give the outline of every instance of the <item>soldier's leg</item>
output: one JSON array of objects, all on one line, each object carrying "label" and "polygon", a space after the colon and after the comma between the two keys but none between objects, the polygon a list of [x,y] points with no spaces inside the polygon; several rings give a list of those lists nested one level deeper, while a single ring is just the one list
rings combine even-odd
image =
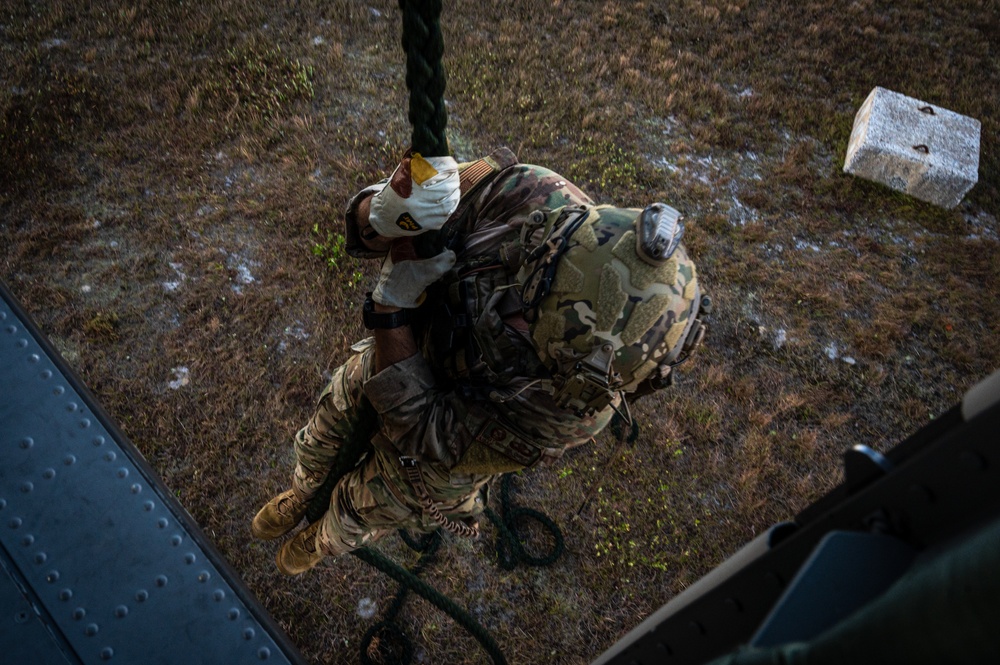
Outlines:
[{"label": "soldier's leg", "polygon": [[[341,554],[367,545],[400,528],[429,533],[443,526],[422,508],[418,492],[410,483],[397,456],[392,453],[377,451],[362,466],[339,483],[331,498],[331,504],[320,529],[320,548],[330,555]],[[421,472],[427,492],[440,512],[449,519],[472,523],[485,508],[487,476],[453,476],[445,469],[436,465],[421,465]]]},{"label": "soldier's leg", "polygon": [[[424,511],[414,489],[404,477],[398,458],[394,454],[375,451],[365,462],[342,478],[332,493],[330,507],[321,519],[309,526],[283,545],[276,558],[278,570],[289,575],[297,575],[317,565],[324,555],[337,556],[371,544],[395,530],[402,528],[426,533],[439,529],[442,525]],[[440,512],[450,519],[472,523],[485,507],[487,476],[452,476],[443,468],[427,465],[424,469],[425,486]]]},{"label": "soldier's leg", "polygon": [[438,526],[423,518],[419,507],[393,485],[385,469],[394,462],[394,457],[375,452],[363,465],[344,478],[335,489],[331,497],[330,508],[323,517],[319,535],[319,547],[326,555],[339,555],[368,545],[399,528],[428,532],[432,531]]},{"label": "soldier's leg", "polygon": [[425,531],[433,530],[434,526],[428,527],[413,506],[406,505],[391,494],[378,473],[379,466],[374,458],[368,458],[362,466],[354,469],[341,479],[332,492],[330,506],[322,518],[297,534],[283,545],[276,557],[276,564],[280,572],[291,576],[303,573],[318,564],[324,555],[337,556],[370,544],[399,528],[407,528]]},{"label": "soldier's leg", "polygon": [[357,351],[347,362],[335,371],[330,383],[321,395],[314,414],[306,426],[298,431],[294,440],[294,450],[296,461],[292,487],[296,495],[306,500],[311,497],[324,481],[344,440],[344,425],[356,408],[362,396],[363,383],[373,374],[374,347],[366,340],[351,348]]},{"label": "soldier's leg", "polygon": [[273,498],[255,516],[251,528],[254,535],[262,539],[277,538],[294,528],[304,516],[309,500],[325,479],[343,442],[343,424],[352,413],[361,397],[362,384],[371,375],[373,363],[372,345],[367,340],[352,347],[355,353],[347,362],[336,370],[329,385],[320,396],[315,412],[305,427],[299,430],[294,439],[296,465],[292,481],[292,488]]}]

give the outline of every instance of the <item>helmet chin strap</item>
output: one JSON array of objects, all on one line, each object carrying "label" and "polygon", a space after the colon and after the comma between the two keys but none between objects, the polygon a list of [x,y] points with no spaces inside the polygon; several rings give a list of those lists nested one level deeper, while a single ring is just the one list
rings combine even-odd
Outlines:
[{"label": "helmet chin strap", "polygon": [[618,391],[619,401],[621,408],[613,402],[610,404],[618,416],[622,418],[626,427],[630,428],[632,427],[633,419],[630,408],[630,405],[627,398],[627,394],[623,391]]}]

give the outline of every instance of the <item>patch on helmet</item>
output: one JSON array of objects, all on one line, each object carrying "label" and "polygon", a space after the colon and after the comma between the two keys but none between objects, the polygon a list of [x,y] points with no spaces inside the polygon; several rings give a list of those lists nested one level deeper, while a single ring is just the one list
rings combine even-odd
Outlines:
[{"label": "patch on helmet", "polygon": [[563,339],[565,327],[565,318],[554,312],[543,312],[540,313],[538,320],[533,325],[532,336],[543,360],[549,356],[549,352],[547,346],[549,340]]},{"label": "patch on helmet", "polygon": [[612,250],[612,254],[621,261],[630,269],[631,283],[635,288],[643,290],[655,283],[673,285],[676,278],[678,264],[675,256],[661,265],[655,267],[645,262],[638,257],[635,251],[636,236],[634,231],[630,230],[621,237]]},{"label": "patch on helmet", "polygon": [[583,247],[591,252],[595,251],[599,247],[599,242],[595,232],[590,217],[594,216],[594,211],[591,211],[588,216],[579,229],[572,234],[572,239],[577,242]]},{"label": "patch on helmet", "polygon": [[634,307],[627,323],[621,334],[622,343],[627,346],[635,344],[657,321],[661,317],[672,301],[673,297],[665,294],[657,294],[647,300],[641,302]]},{"label": "patch on helmet", "polygon": [[672,349],[680,340],[687,326],[687,317],[686,319],[677,321],[668,331],[665,337],[662,347],[668,351]]},{"label": "patch on helmet", "polygon": [[684,289],[683,296],[686,300],[691,300],[694,298],[697,291],[697,281],[692,273],[691,279],[687,283]]},{"label": "patch on helmet", "polygon": [[584,274],[577,266],[573,264],[568,253],[560,259],[557,271],[551,287],[551,292],[566,293],[571,293],[580,292],[584,286]]},{"label": "patch on helmet", "polygon": [[597,313],[596,330],[610,331],[612,327],[619,317],[628,300],[628,296],[623,289],[619,273],[609,264],[605,264],[601,273],[597,303]]}]

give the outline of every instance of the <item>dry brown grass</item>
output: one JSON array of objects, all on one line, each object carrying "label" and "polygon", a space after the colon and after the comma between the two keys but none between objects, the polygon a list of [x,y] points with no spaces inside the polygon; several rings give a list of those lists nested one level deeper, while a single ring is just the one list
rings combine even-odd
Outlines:
[{"label": "dry brown grass", "polygon": [[[451,541],[427,579],[468,607],[495,636],[512,663],[586,663],[649,613],[773,522],[787,518],[838,482],[841,450],[858,441],[884,449],[959,399],[970,384],[1000,365],[998,226],[1000,171],[996,3],[983,1],[821,3],[788,0],[648,2],[453,2],[445,4],[450,139],[459,158],[472,158],[501,144],[567,175],[600,200],[633,205],[664,199],[689,213],[688,243],[717,305],[709,346],[675,389],[640,402],[641,442],[614,456],[608,441],[570,453],[561,468],[528,473],[519,485],[519,501],[543,508],[565,527],[568,553],[553,568],[501,571],[491,561],[489,544]],[[333,230],[346,197],[390,169],[409,139],[396,2],[219,0],[200,4],[161,2],[32,3],[16,0],[0,13],[0,274],[268,608],[315,663],[356,662],[359,639],[371,622],[357,616],[362,597],[385,609],[395,586],[357,560],[345,557],[297,580],[281,579],[271,563],[275,547],[249,540],[247,522],[259,503],[288,484],[291,433],[303,422],[325,377],[362,333],[357,305],[376,267],[340,259],[332,269],[311,248]],[[876,84],[976,117],[984,124],[979,184],[958,209],[946,212],[842,174],[841,164],[855,109]],[[422,662],[485,662],[475,642],[434,609],[413,600],[403,615]],[[595,482],[601,488],[577,522],[570,519]],[[405,562],[415,560],[394,537],[383,548]],[[189,382],[175,391],[168,386],[183,366]]]}]

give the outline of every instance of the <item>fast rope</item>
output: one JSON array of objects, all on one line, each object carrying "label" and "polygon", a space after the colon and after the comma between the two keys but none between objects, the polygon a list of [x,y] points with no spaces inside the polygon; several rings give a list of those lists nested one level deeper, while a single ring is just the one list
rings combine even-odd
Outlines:
[{"label": "fast rope", "polygon": [[[362,643],[362,663],[372,662],[370,654],[377,652],[383,663],[409,663],[412,656],[412,647],[404,634],[392,621],[402,605],[407,591],[412,590],[447,614],[477,639],[496,665],[504,665],[506,661],[498,645],[486,630],[463,608],[417,576],[430,562],[440,543],[440,532],[436,532],[418,543],[401,530],[401,535],[410,547],[423,553],[412,571],[407,570],[372,548],[360,548],[350,553],[378,569],[399,583],[401,587],[385,619],[368,631]],[[501,516],[489,509],[484,512],[498,530],[496,549],[499,566],[511,571],[519,562],[534,566],[550,565],[562,554],[565,545],[561,532],[555,522],[538,511],[514,505],[511,496],[513,474],[506,474],[501,481]],[[370,440],[377,426],[377,412],[367,398],[363,396],[353,414],[339,423],[335,434],[344,441],[328,475],[307,507],[306,517],[310,524],[321,518],[328,509],[332,493],[338,482],[373,450]],[[525,547],[522,527],[526,519],[534,520],[550,533],[554,545],[548,553],[540,556],[529,553]]]},{"label": "fast rope", "polygon": [[[395,622],[396,618],[404,603],[410,587],[402,583],[389,608],[381,621],[373,625],[366,633],[361,641],[361,661],[363,665],[384,665],[409,663],[412,659],[413,649],[412,643],[404,632]],[[442,539],[439,531],[424,535],[418,540],[412,538],[406,530],[399,530],[399,535],[410,548],[422,554],[409,572],[416,576],[431,562],[441,543]]]},{"label": "fast rope", "polygon": [[[497,528],[496,552],[498,563],[503,570],[513,570],[519,562],[532,566],[547,566],[558,560],[565,548],[565,542],[560,529],[554,521],[540,511],[514,505],[511,499],[511,488],[514,474],[505,474],[501,481],[501,503],[502,515],[498,515],[489,507],[483,512]],[[549,553],[538,556],[529,553],[525,546],[522,527],[527,519],[536,521],[545,530],[549,532],[553,544]]]},{"label": "fast rope", "polygon": [[[417,563],[408,571],[373,549],[363,548],[352,553],[400,583],[400,587],[383,619],[368,630],[361,642],[361,662],[365,665],[405,665],[411,661],[413,653],[412,643],[395,621],[409,591],[413,590],[450,616],[476,638],[497,665],[504,665],[506,661],[499,647],[486,630],[456,603],[417,577],[432,561],[443,540],[441,531],[426,534],[419,540],[414,539],[403,529],[398,534],[410,548],[421,553]],[[501,494],[502,518],[489,508],[484,512],[498,529],[496,548],[498,563],[504,570],[513,570],[519,562],[534,566],[547,566],[557,560],[564,550],[564,541],[560,530],[554,521],[538,511],[514,505],[510,498],[513,474],[505,474],[501,482]],[[525,547],[518,528],[525,518],[534,519],[550,532],[555,545],[548,554],[537,556],[530,554]]]},{"label": "fast rope", "polygon": [[[335,434],[344,441],[332,465],[331,470],[307,507],[306,517],[310,524],[321,518],[328,508],[333,491],[339,481],[373,450],[370,440],[377,427],[377,411],[367,398],[363,396],[353,414],[339,423]],[[450,616],[477,639],[496,665],[505,665],[506,661],[499,647],[486,630],[463,608],[416,576],[415,572],[407,570],[375,550],[368,548],[360,548],[350,553],[368,563],[397,581],[406,589],[412,590]],[[367,637],[363,642],[362,661],[366,662],[371,641],[375,636],[374,632],[371,638]],[[408,659],[397,662],[409,663],[407,652],[412,656],[412,647],[392,649]],[[393,628],[387,627],[383,632],[388,640],[392,638]],[[422,557],[418,564],[418,573],[425,565]]]},{"label": "fast rope", "polygon": [[[407,55],[406,85],[409,91],[409,119],[412,126],[412,149],[425,156],[445,156],[450,154],[445,131],[447,116],[444,100],[446,81],[442,60],[444,48],[440,24],[442,0],[398,0],[403,17],[402,46]],[[384,619],[370,628],[362,641],[361,661],[366,664],[373,663],[372,656],[378,656],[380,664],[409,663],[412,657],[412,644],[393,621],[403,605],[407,592],[411,589],[449,615],[475,637],[497,665],[505,665],[506,661],[499,647],[486,630],[464,609],[416,576],[431,562],[441,542],[441,532],[436,532],[418,542],[412,540],[405,531],[399,531],[407,545],[422,553],[412,570],[407,570],[373,549],[361,547],[351,553],[391,577],[401,585]],[[564,548],[563,536],[555,523],[539,511],[514,506],[510,499],[511,475],[507,474],[501,482],[502,517],[487,508],[486,515],[498,527],[497,556],[502,568],[511,570],[520,562],[536,566],[549,565],[560,556]],[[372,451],[371,436],[377,426],[377,413],[367,398],[363,397],[353,416],[342,421],[337,434],[344,441],[328,475],[307,508],[306,517],[311,524],[321,518],[328,508],[332,493],[338,482]],[[547,555],[535,556],[528,553],[522,541],[520,527],[526,519],[533,519],[549,531],[554,542],[553,548]]]},{"label": "fast rope", "polygon": [[444,101],[446,79],[442,61],[444,47],[440,24],[442,0],[398,0],[403,15],[402,46],[407,55],[406,84],[409,91],[409,119],[412,126],[412,149],[424,156],[446,156],[450,154],[445,131],[447,116]]}]

